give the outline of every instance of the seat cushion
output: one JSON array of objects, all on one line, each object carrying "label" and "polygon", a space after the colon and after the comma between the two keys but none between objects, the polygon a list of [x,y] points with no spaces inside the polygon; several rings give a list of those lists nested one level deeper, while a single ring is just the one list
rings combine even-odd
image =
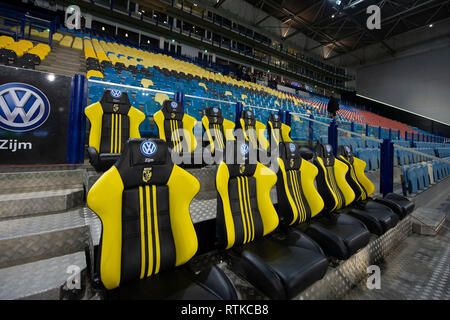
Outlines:
[{"label": "seat cushion", "polygon": [[237,299],[237,295],[233,286],[229,280],[219,268],[213,266],[197,275],[188,270],[186,267],[179,267],[169,271],[161,273],[143,280],[131,282],[114,289],[107,292],[107,298],[114,300],[120,299],[121,300],[144,300],[148,299],[157,300],[182,300],[186,299],[193,300],[233,300]]},{"label": "seat cushion", "polygon": [[407,215],[413,211],[415,206],[413,202],[403,196],[392,193],[388,193],[384,198],[378,198],[373,200],[389,207],[392,211],[398,215],[400,219],[402,219]]},{"label": "seat cushion", "polygon": [[286,246],[275,241],[263,238],[257,241],[246,244],[241,250],[235,250],[235,254],[232,255],[232,266],[251,283],[266,295],[273,299],[288,299],[292,298],[313,283],[323,277],[328,267],[328,260],[321,254],[314,250],[292,246]]},{"label": "seat cushion", "polygon": [[388,207],[380,203],[373,201],[369,201],[364,205],[364,210],[368,212],[377,218],[383,228],[384,232],[396,226],[399,221],[399,217]]},{"label": "seat cushion", "polygon": [[305,233],[318,243],[324,251],[326,255],[330,255],[339,259],[347,259],[358,250],[366,245],[370,239],[370,233],[366,226],[360,221],[346,214],[332,214],[328,216],[324,216],[310,224],[306,230]]}]

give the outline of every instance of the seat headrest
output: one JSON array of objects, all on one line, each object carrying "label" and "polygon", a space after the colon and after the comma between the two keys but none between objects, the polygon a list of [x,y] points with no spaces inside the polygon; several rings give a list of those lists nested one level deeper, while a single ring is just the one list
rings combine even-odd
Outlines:
[{"label": "seat headrest", "polygon": [[104,93],[100,101],[104,113],[109,113],[128,114],[129,110],[131,106],[127,92],[122,91],[117,89],[107,89]]},{"label": "seat headrest", "polygon": [[166,184],[170,176],[173,166],[167,143],[161,139],[153,138],[149,139],[139,138],[137,139],[129,139],[126,143],[123,151],[120,157],[117,161],[115,165],[121,175],[125,188],[134,187],[144,185],[162,185]]},{"label": "seat headrest", "polygon": [[253,120],[255,119],[255,115],[254,115],[253,111],[249,110],[243,110],[241,113],[241,118],[245,119],[249,119]]},{"label": "seat headrest", "polygon": [[343,156],[346,159],[352,164],[354,155],[352,151],[352,147],[348,145],[342,145],[340,146],[339,146],[337,151],[337,155]]},{"label": "seat headrest", "polygon": [[210,123],[222,123],[223,119],[222,112],[220,108],[216,107],[210,107],[205,109],[205,114],[208,118],[210,121]]},{"label": "seat headrest", "polygon": [[279,115],[277,114],[269,114],[268,121],[269,122],[271,122],[273,127],[276,128],[282,127],[281,126],[281,120]]},{"label": "seat headrest", "polygon": [[257,154],[255,149],[246,141],[231,140],[227,142],[226,148],[227,152],[227,156],[232,152],[233,157],[230,159],[226,158],[227,164],[229,170],[230,178],[241,176],[252,176],[256,169],[257,164],[256,162]]},{"label": "seat headrest", "polygon": [[333,150],[332,146],[328,144],[317,144],[316,148],[315,149],[316,156],[321,157],[324,161],[324,165],[327,166],[333,166],[335,157],[334,158]]},{"label": "seat headrest", "polygon": [[181,103],[173,100],[165,100],[163,103],[162,109],[167,112],[174,112],[176,113],[183,112],[183,109]]},{"label": "seat headrest", "polygon": [[291,142],[280,142],[279,145],[279,155],[280,157],[284,162],[286,170],[297,170],[300,168],[301,164],[302,158],[301,159],[300,149],[295,143]]}]

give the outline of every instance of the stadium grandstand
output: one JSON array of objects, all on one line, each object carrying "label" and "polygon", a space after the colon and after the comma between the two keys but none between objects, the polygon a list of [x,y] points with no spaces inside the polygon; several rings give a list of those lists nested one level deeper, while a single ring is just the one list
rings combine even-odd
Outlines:
[{"label": "stadium grandstand", "polygon": [[[449,52],[450,1],[412,1],[325,0],[321,1],[225,0],[22,0],[0,2],[0,300],[252,300],[243,312],[229,309],[229,304],[176,303],[168,312],[175,318],[198,314],[212,318],[249,314],[274,317],[283,310],[300,307],[300,300],[450,300],[450,179]],[[331,110],[332,101],[338,101],[338,111]]]}]

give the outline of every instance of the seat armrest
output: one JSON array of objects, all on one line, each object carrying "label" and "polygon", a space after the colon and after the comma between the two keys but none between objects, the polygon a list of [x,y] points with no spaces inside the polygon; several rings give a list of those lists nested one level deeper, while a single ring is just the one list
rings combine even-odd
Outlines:
[{"label": "seat armrest", "polygon": [[88,147],[87,150],[91,165],[95,168],[97,168],[99,163],[99,155],[97,151],[94,147]]},{"label": "seat armrest", "polygon": [[236,291],[233,285],[230,280],[221,269],[214,265],[209,268],[200,272],[200,273],[195,275],[194,281],[198,284],[209,289],[214,294],[221,299],[226,300],[237,300],[238,298]]},{"label": "seat armrest", "polygon": [[353,209],[346,213],[364,223],[371,233],[378,235],[382,235],[383,233],[383,229],[379,221],[373,216],[369,213],[369,212],[357,209]]}]

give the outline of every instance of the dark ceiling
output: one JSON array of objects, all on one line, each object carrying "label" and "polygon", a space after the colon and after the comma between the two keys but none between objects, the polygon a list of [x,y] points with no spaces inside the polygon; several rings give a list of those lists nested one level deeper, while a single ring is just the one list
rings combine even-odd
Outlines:
[{"label": "dark ceiling", "polygon": [[[326,58],[331,58],[351,52],[355,50],[378,42],[387,52],[393,55],[395,51],[386,42],[390,37],[418,28],[432,24],[450,17],[450,0],[418,0],[414,1],[402,0],[385,0],[381,1],[367,0],[344,0],[340,1],[332,0],[244,0],[267,13],[267,15],[255,23],[256,27],[269,17],[274,17],[289,25],[290,30],[283,39],[288,39],[299,33],[303,33],[308,37],[320,43],[319,47],[326,46],[333,49]],[[367,20],[371,15],[365,11],[369,5],[376,5],[381,8],[381,29],[369,30],[366,25]],[[318,49],[313,47],[308,50]]]}]

